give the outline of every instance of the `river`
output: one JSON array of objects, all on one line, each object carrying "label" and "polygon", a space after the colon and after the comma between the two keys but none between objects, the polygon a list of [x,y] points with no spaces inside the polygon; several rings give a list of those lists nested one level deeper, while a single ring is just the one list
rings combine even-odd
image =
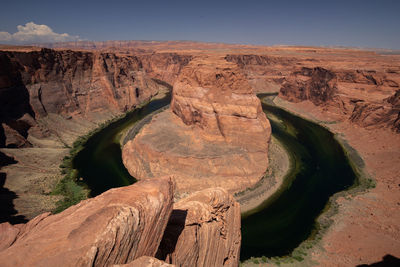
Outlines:
[{"label": "river", "polygon": [[[303,241],[311,237],[317,228],[316,219],[326,206],[330,197],[334,194],[350,187],[354,182],[356,177],[342,148],[335,138],[333,134],[323,127],[294,115],[278,107],[263,103],[263,110],[271,121],[272,133],[287,149],[291,158],[292,167],[285,179],[283,188],[269,200],[258,208],[256,213],[242,219],[242,231],[241,260],[245,260],[251,257],[287,255]],[[169,104],[170,96],[168,95],[162,99],[152,101],[143,107],[132,112],[122,119],[112,123],[89,139],[84,147],[73,160],[73,165],[91,191],[91,197],[95,196],[111,188],[129,185],[136,181],[127,171],[122,163],[121,152],[121,141],[122,133],[153,112]]]}]

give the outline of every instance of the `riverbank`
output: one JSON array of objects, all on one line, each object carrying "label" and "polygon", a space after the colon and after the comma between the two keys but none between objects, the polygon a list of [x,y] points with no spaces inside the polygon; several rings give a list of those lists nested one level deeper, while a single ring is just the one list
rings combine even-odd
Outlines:
[{"label": "riverbank", "polygon": [[130,176],[122,164],[120,159],[121,151],[121,137],[139,120],[148,113],[149,107],[165,100],[170,100],[167,96],[168,91],[160,90],[158,94],[138,105],[133,110],[115,117],[84,136],[79,137],[74,143],[70,151],[69,156],[65,157],[62,165],[60,165],[65,176],[57,185],[51,194],[61,195],[65,198],[57,202],[57,206],[54,212],[59,212],[80,201],[89,197],[93,197],[111,188],[129,185],[136,181]]},{"label": "riverbank", "polygon": [[240,203],[242,216],[248,216],[263,208],[268,203],[265,203],[271,196],[278,192],[284,182],[284,178],[290,169],[290,157],[288,153],[281,143],[276,138],[272,136],[268,154],[269,164],[267,171],[264,177],[253,187],[237,193],[235,195],[235,199]]},{"label": "riverbank", "polygon": [[[305,260],[306,265],[331,266],[351,266],[381,262],[386,255],[390,255],[400,258],[400,228],[398,224],[400,220],[400,196],[398,191],[400,182],[400,135],[395,133],[388,129],[367,129],[348,122],[339,115],[328,110],[324,111],[308,102],[292,103],[275,97],[274,102],[279,106],[308,119],[317,122],[336,134],[337,138],[349,153],[358,153],[362,160],[357,167],[363,172],[361,179],[368,183],[369,179],[368,174],[372,176],[376,184],[375,188],[371,188],[360,193],[356,186],[351,191],[338,194],[332,201],[330,214],[322,214],[318,220],[324,220],[329,227],[324,232]],[[350,152],[346,147],[346,143],[355,150]]]},{"label": "riverbank", "polygon": [[[36,139],[33,135],[29,135],[28,140],[34,146],[26,148],[0,148],[0,157],[5,159],[3,166],[0,166],[0,181],[2,184],[3,195],[2,193],[1,222],[24,223],[42,213],[55,211],[65,196],[61,194],[52,194],[61,180],[65,177],[65,173],[60,172],[70,154],[75,142],[92,134],[109,124],[117,118],[120,118],[125,115],[118,112],[107,111],[109,112],[93,112],[87,117],[79,116],[68,118],[55,114],[51,114],[39,120],[40,126],[46,129],[47,135]],[[161,89],[159,94],[154,95],[154,99],[158,99],[165,96],[164,89]],[[77,188],[72,187],[73,190]]]}]

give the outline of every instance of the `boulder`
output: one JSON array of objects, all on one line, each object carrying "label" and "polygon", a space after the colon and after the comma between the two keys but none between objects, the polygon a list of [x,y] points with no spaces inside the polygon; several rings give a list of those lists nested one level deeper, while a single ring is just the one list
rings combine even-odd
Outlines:
[{"label": "boulder", "polygon": [[177,266],[195,266],[199,267],[214,266],[238,266],[240,254],[241,228],[240,206],[228,192],[222,188],[212,188],[194,193],[174,204],[174,209],[167,227],[157,255],[158,258],[164,260]]},{"label": "boulder", "polygon": [[58,214],[54,215],[47,213],[38,216],[24,225],[13,226],[6,224],[1,224],[0,242],[0,260],[3,266],[103,266],[115,264],[123,264],[145,255],[154,256],[158,248],[172,209],[174,186],[172,178],[167,177],[143,181],[127,187],[112,189],[94,198],[83,201]]}]

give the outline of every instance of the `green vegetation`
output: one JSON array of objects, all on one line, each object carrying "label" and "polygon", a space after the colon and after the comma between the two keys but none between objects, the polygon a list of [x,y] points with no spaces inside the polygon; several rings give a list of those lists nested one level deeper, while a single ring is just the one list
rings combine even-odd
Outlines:
[{"label": "green vegetation", "polygon": [[65,156],[60,166],[60,172],[64,176],[59,182],[51,193],[51,194],[56,195],[62,195],[63,199],[59,200],[56,204],[56,209],[55,207],[54,213],[58,213],[68,208],[69,207],[78,203],[82,200],[87,199],[89,195],[89,190],[84,183],[80,181],[81,177],[78,177],[78,170],[74,169],[73,162],[75,157],[84,147],[89,138],[102,130],[112,123],[127,116],[130,113],[127,113],[108,120],[98,125],[98,127],[87,134],[83,136],[77,138],[70,149],[69,155]]},{"label": "green vegetation", "polygon": [[114,123],[120,120],[128,118],[134,110],[139,109],[147,105],[152,100],[149,100],[137,106],[132,110],[108,120],[98,124],[98,127],[83,136],[77,138],[71,147],[65,146],[70,148],[69,155],[65,156],[60,166],[60,173],[64,176],[59,182],[50,194],[63,196],[63,198],[56,203],[55,213],[61,212],[69,207],[78,203],[82,200],[87,199],[89,196],[90,191],[84,182],[82,177],[79,177],[79,173],[77,169],[74,168],[73,162],[75,158],[85,147],[89,139]]},{"label": "green vegetation", "polygon": [[52,194],[57,195],[62,195],[64,198],[60,200],[56,203],[56,208],[53,212],[58,213],[69,207],[78,203],[82,200],[88,197],[89,190],[85,188],[85,186],[78,181],[78,171],[73,168],[73,160],[76,155],[83,149],[84,145],[90,136],[91,136],[98,131],[93,131],[88,134],[84,136],[80,137],[74,142],[72,147],[69,152],[69,155],[65,156],[60,166],[60,171],[64,176],[56,186],[52,193]]}]

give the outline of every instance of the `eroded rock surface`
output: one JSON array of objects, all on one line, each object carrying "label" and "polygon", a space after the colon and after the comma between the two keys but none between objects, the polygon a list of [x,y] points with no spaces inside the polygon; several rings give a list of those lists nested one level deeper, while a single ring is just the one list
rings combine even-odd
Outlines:
[{"label": "eroded rock surface", "polygon": [[366,103],[363,101],[358,101],[355,105],[354,109],[350,117],[351,121],[365,127],[372,126],[381,126],[393,128],[396,132],[400,132],[400,88],[390,97],[384,100],[380,103]]},{"label": "eroded rock surface", "polygon": [[362,127],[373,128],[386,127],[398,132],[398,107],[388,100],[391,95],[394,99],[397,91],[400,87],[400,76],[398,56],[389,56],[370,51],[365,51],[312,48],[285,48],[281,49],[270,50],[265,54],[230,54],[225,57],[228,61],[237,63],[243,71],[255,91],[265,93],[279,93],[280,98],[296,103],[301,103],[309,109],[318,108],[323,112],[326,119],[334,121],[348,121]]},{"label": "eroded rock surface", "polygon": [[176,265],[169,264],[163,261],[157,259],[153,257],[147,256],[143,256],[133,261],[126,264],[117,265],[113,265],[113,267],[175,267]]},{"label": "eroded rock surface", "polygon": [[240,206],[228,192],[221,188],[213,188],[194,193],[176,203],[159,249],[157,257],[177,266],[195,266],[199,267],[214,266],[238,266],[239,262],[239,257],[241,237],[240,226]]},{"label": "eroded rock surface", "polygon": [[2,45],[0,55],[0,152],[15,159],[14,166],[5,166],[0,160],[0,185],[6,190],[0,190],[0,197],[12,200],[12,207],[1,211],[0,222],[9,221],[15,222],[14,217],[24,217],[31,219],[44,212],[54,210],[58,197],[48,194],[62,177],[59,168],[62,158],[68,155],[68,148],[72,146],[78,137],[86,135],[103,123],[121,115],[157,95],[161,96],[172,87],[167,82],[173,83],[180,71],[191,59],[191,55],[178,55],[174,53],[157,53],[153,51],[145,53],[122,53],[115,51],[78,51],[29,48],[4,50]]},{"label": "eroded rock surface", "polygon": [[84,201],[56,215],[51,215],[47,213],[40,215],[27,223],[13,226],[6,223],[0,225],[0,249],[0,260],[2,266],[103,266],[128,263],[141,256],[146,255],[154,256],[158,248],[172,210],[174,186],[172,178],[167,177],[143,181],[131,186],[110,190],[95,198]]},{"label": "eroded rock surface", "polygon": [[177,189],[179,194],[193,192],[201,189],[220,186],[232,193],[242,190],[255,184],[262,176],[267,169],[268,161],[268,147],[271,131],[270,124],[262,110],[259,99],[255,95],[237,66],[222,59],[194,59],[182,71],[177,81],[174,85],[171,109],[156,115],[148,125],[144,126],[140,133],[123,147],[123,162],[133,177],[143,179],[173,174],[177,182]]},{"label": "eroded rock surface", "polygon": [[[314,104],[318,105],[326,102],[333,99],[333,97],[337,90],[336,83],[336,75],[332,72],[326,69],[318,67],[312,69],[303,67],[300,71],[296,72],[291,76],[289,76],[288,81],[285,82],[280,90],[280,96],[292,102],[308,100],[312,101]],[[303,78],[299,78],[300,75]]]},{"label": "eroded rock surface", "polygon": [[[190,61],[191,57],[172,53],[141,55],[122,55],[106,52],[88,52],[64,50],[43,49],[39,51],[24,52],[0,51],[0,122],[5,124],[5,138],[0,135],[0,148],[10,144],[18,146],[24,145],[24,142],[13,140],[14,133],[10,133],[10,128],[26,139],[29,127],[36,126],[35,119],[46,117],[50,114],[59,114],[66,118],[76,117],[89,118],[97,112],[112,112],[117,114],[130,110],[136,105],[148,100],[159,92],[160,88],[169,86],[164,81],[173,83],[181,69]],[[23,131],[15,127],[15,121],[27,114],[34,118],[33,124]],[[0,126],[0,132],[4,131]]]}]

